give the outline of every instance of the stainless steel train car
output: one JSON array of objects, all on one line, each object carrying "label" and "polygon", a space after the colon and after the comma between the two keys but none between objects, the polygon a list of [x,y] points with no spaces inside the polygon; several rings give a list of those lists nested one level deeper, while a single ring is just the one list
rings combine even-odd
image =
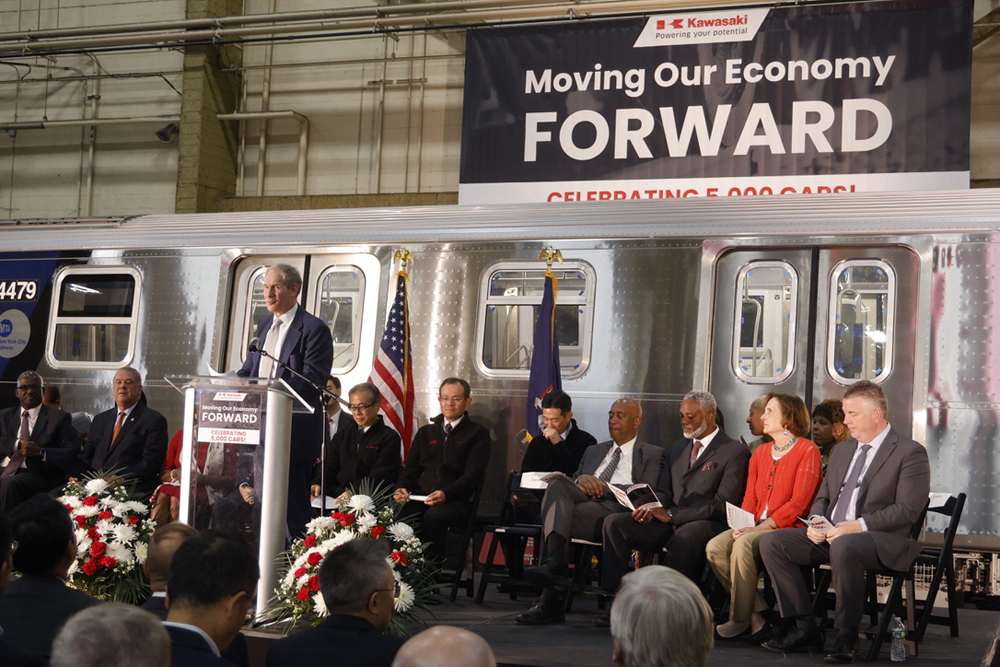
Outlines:
[{"label": "stainless steel train car", "polygon": [[960,192],[711,198],[607,203],[266,212],[0,223],[0,406],[14,404],[14,379],[27,368],[62,388],[64,408],[95,413],[111,405],[110,381],[116,368],[130,364],[143,372],[148,402],[166,415],[173,430],[180,427],[183,401],[164,376],[234,369],[241,363],[256,320],[265,312],[260,292],[264,267],[278,261],[294,264],[304,272],[303,306],[329,323],[335,342],[334,372],[349,386],[367,378],[382,331],[395,276],[394,250],[410,249],[410,312],[418,412],[422,423],[437,412],[436,385],[447,376],[468,377],[474,389],[473,416],[491,428],[495,445],[481,514],[495,513],[505,471],[518,466],[535,315],[546,267],[538,252],[549,245],[561,251],[557,318],[565,388],[573,397],[577,422],[599,438],[606,437],[606,408],[624,394],[641,400],[645,411],[641,437],[667,447],[680,435],[676,413],[681,398],[690,388],[707,388],[717,396],[730,435],[748,435],[744,421],[750,401],[771,389],[798,394],[812,405],[864,377],[882,384],[890,398],[890,422],[926,445],[933,465],[933,490],[968,493],[959,547],[985,554],[1000,552],[1000,457],[996,445],[1000,408],[1000,303],[997,298],[1000,245],[1000,190]]}]

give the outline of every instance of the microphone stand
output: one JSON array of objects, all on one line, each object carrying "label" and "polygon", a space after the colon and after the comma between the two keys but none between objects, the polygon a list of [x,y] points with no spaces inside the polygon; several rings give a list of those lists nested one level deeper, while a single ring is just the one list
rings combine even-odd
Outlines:
[{"label": "microphone stand", "polygon": [[[284,362],[265,351],[261,346],[251,345],[249,352],[258,352],[263,356],[271,359],[276,364],[287,370],[316,390],[320,396],[329,399],[336,399],[341,405],[347,407],[350,411],[350,402],[314,382]],[[325,488],[325,465],[326,423],[323,419],[321,434],[321,454],[320,461],[321,465],[320,480],[321,513],[325,514],[326,508],[325,501],[326,497]],[[325,414],[325,401],[320,406],[321,412]]]}]

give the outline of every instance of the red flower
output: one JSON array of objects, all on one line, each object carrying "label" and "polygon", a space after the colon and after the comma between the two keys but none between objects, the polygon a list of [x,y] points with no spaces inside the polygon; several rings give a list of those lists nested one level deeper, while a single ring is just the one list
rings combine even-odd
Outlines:
[{"label": "red flower", "polygon": [[102,542],[96,541],[91,545],[90,553],[93,558],[100,558],[105,554],[106,550],[106,544]]},{"label": "red flower", "polygon": [[79,528],[86,528],[87,518],[83,515],[79,515],[73,518]]},{"label": "red flower", "polygon": [[141,521],[139,517],[135,516],[131,516],[128,520],[131,525],[137,525]]},{"label": "red flower", "polygon": [[82,566],[82,570],[86,575],[91,576],[95,574],[98,568],[97,563],[94,559],[90,559]]},{"label": "red flower", "polygon": [[316,543],[316,535],[308,535],[304,540],[303,545],[308,548],[313,547]]},{"label": "red flower", "polygon": [[96,527],[92,527],[87,531],[87,536],[92,540],[100,540],[101,534]]},{"label": "red flower", "polygon": [[353,524],[355,520],[355,514],[342,514],[338,520],[343,527],[347,527]]},{"label": "red flower", "polygon": [[319,587],[318,576],[314,575],[308,579],[306,587],[310,592],[319,592]]},{"label": "red flower", "polygon": [[65,506],[67,510],[71,512],[73,511],[73,507],[69,504],[66,504]]},{"label": "red flower", "polygon": [[86,506],[94,506],[97,504],[98,500],[95,496],[88,496],[83,499],[82,503]]},{"label": "red flower", "polygon": [[407,566],[407,557],[405,553],[399,550],[392,552],[391,557],[393,560],[403,566]]},{"label": "red flower", "polygon": [[385,533],[386,529],[384,526],[377,525],[372,527],[370,532],[372,537],[376,538],[380,536]]},{"label": "red flower", "polygon": [[307,568],[303,567],[300,567],[295,571],[294,576],[295,578],[299,578],[307,573]]},{"label": "red flower", "polygon": [[117,560],[109,556],[106,556],[100,559],[100,565],[106,568],[113,568],[116,566]]},{"label": "red flower", "polygon": [[307,561],[310,566],[318,566],[322,559],[322,555],[318,552],[313,552],[308,555]]},{"label": "red flower", "polygon": [[309,597],[309,591],[305,588],[301,588],[297,595],[297,599],[300,601],[306,601]]},{"label": "red flower", "polygon": [[111,511],[102,511],[97,514],[98,518],[104,520],[111,519],[113,515]]}]

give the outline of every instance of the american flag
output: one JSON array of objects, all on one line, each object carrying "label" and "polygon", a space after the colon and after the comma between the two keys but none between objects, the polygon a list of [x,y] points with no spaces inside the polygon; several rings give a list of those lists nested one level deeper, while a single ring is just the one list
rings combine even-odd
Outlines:
[{"label": "american flag", "polygon": [[396,295],[387,320],[384,333],[369,381],[378,388],[382,396],[382,411],[390,424],[401,436],[404,459],[408,452],[412,439],[417,429],[417,422],[414,410],[414,389],[406,285],[407,274],[401,270],[398,275]]}]

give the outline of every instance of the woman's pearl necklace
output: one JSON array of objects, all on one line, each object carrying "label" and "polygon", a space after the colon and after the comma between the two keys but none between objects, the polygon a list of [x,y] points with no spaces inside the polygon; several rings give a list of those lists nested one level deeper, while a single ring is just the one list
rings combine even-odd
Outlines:
[{"label": "woman's pearl necklace", "polygon": [[773,451],[778,453],[783,452],[791,448],[798,440],[798,436],[794,436],[789,442],[784,445],[779,447],[775,442],[772,446]]}]

